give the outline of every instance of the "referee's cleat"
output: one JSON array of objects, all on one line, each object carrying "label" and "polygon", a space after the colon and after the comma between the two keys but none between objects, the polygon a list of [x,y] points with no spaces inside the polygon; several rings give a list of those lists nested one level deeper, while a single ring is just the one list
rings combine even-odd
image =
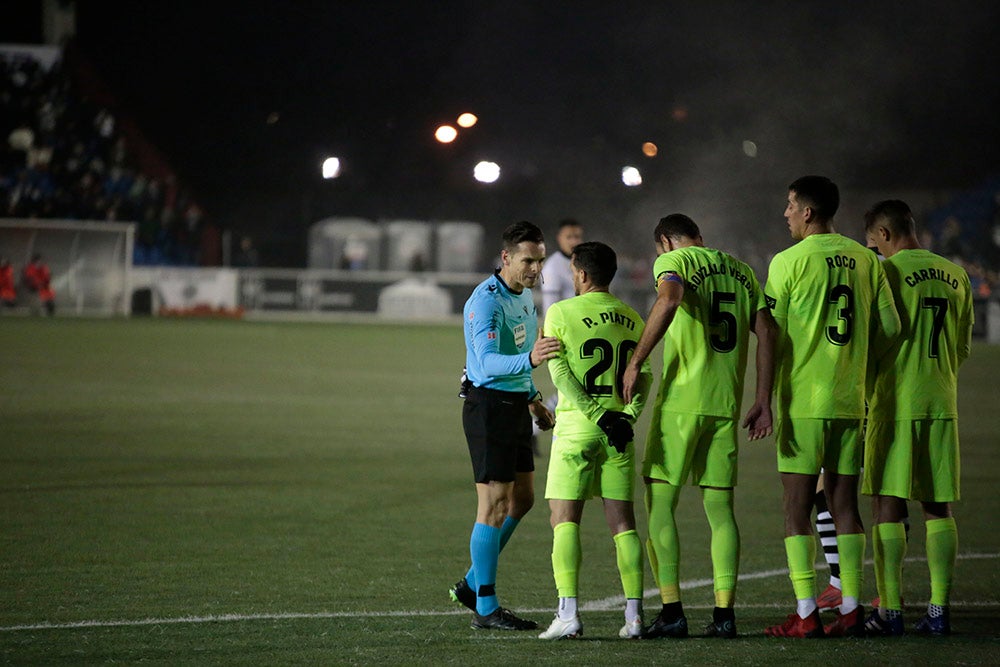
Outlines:
[{"label": "referee's cleat", "polygon": [[878,609],[874,609],[868,617],[865,623],[865,628],[866,634],[870,637],[890,637],[901,636],[905,634],[904,624],[902,615],[900,614],[892,618],[885,619],[881,617]]},{"label": "referee's cleat", "polygon": [[863,607],[859,605],[853,611],[842,614],[840,611],[835,612],[835,620],[824,627],[824,632],[827,637],[864,637],[866,632],[864,613]]},{"label": "referee's cleat", "polygon": [[537,629],[537,623],[533,621],[522,619],[509,610],[499,606],[495,611],[487,615],[481,615],[474,611],[471,626],[474,629],[494,629],[499,630],[522,631]]},{"label": "referee's cleat", "polygon": [[928,636],[946,636],[951,634],[950,619],[950,614],[948,609],[944,608],[942,615],[934,618],[927,614],[919,621],[915,624],[914,629],[917,634]]},{"label": "referee's cleat", "polygon": [[641,618],[636,618],[631,621],[627,621],[619,631],[619,637],[623,639],[640,639],[643,635],[643,623]]},{"label": "referee's cleat", "polygon": [[796,613],[789,614],[785,622],[779,625],[771,626],[765,629],[764,634],[769,637],[798,638],[820,638],[825,636],[818,609],[812,612],[807,618],[803,619]]},{"label": "referee's cleat", "polygon": [[686,617],[683,615],[666,621],[660,613],[654,620],[651,625],[644,630],[642,637],[644,639],[669,638],[684,638],[688,637],[688,626]]},{"label": "referee's cleat", "polygon": [[476,611],[476,594],[469,586],[466,579],[464,577],[453,586],[449,590],[449,594],[452,601],[463,605],[473,611]]},{"label": "referee's cleat", "polygon": [[561,620],[557,614],[550,625],[548,629],[538,635],[540,639],[550,640],[571,639],[582,636],[583,632],[582,622],[577,614],[571,620]]}]

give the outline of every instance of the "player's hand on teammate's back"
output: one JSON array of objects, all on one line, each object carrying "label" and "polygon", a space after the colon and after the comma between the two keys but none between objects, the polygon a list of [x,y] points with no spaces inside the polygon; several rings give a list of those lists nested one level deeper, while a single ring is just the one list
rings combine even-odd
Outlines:
[{"label": "player's hand on teammate's back", "polygon": [[628,415],[622,412],[608,410],[598,419],[598,425],[607,436],[610,445],[620,453],[624,453],[629,442],[631,442],[634,436],[634,430],[631,424],[628,420]]},{"label": "player's hand on teammate's back", "polygon": [[748,412],[741,425],[743,427],[748,429],[748,438],[751,442],[771,435],[773,431],[772,412],[770,406],[755,403]]},{"label": "player's hand on teammate's back", "polygon": [[546,361],[557,356],[561,348],[561,343],[556,337],[539,337],[535,342],[530,355],[530,360],[532,367],[537,367]]}]

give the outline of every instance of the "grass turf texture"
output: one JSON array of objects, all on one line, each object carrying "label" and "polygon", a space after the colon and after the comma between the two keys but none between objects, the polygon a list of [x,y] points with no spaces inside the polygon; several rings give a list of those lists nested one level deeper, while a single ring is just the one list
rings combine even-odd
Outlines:
[{"label": "grass turf texture", "polygon": [[[766,639],[760,633],[793,609],[791,587],[784,570],[779,483],[774,467],[773,439],[744,445],[736,507],[743,538],[742,575],[737,602],[739,641],[625,642],[615,638],[621,621],[613,547],[596,500],[584,513],[581,600],[585,640],[550,644],[529,633],[476,632],[468,628],[469,616],[448,602],[446,588],[465,572],[475,498],[455,394],[464,354],[460,327],[258,323],[225,321],[28,319],[6,318],[0,329],[0,660],[15,663],[158,662],[162,663],[495,664],[537,660],[552,664],[652,663],[667,660],[700,664],[762,664],[867,660],[923,664],[991,662],[1000,644],[999,534],[993,527],[998,508],[995,444],[1000,348],[977,345],[960,381],[964,500],[956,505],[960,541],[953,614],[954,637],[943,639],[793,641]],[[500,560],[500,600],[546,627],[555,604],[542,459],[538,459],[537,502]],[[685,489],[679,510],[685,607],[694,634],[710,619],[712,600],[707,528],[696,489]],[[929,596],[919,506],[912,504],[913,524],[904,579],[908,626],[918,619]],[[654,594],[645,599],[648,621],[660,606]],[[875,594],[870,565],[865,580],[865,601]],[[547,395],[552,387],[543,370],[535,376]],[[818,566],[818,584],[826,586],[825,567]],[[648,413],[636,431],[645,434]]]}]

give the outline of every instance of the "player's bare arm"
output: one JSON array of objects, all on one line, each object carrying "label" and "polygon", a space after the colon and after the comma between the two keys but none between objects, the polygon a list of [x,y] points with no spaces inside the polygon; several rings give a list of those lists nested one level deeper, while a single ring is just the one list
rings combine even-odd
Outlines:
[{"label": "player's bare arm", "polygon": [[635,394],[641,367],[663,337],[683,299],[684,292],[683,281],[675,274],[670,274],[660,279],[657,290],[657,298],[651,309],[641,337],[623,375],[622,386],[622,395],[625,403],[631,403]]},{"label": "player's bare arm", "polygon": [[742,427],[748,428],[748,438],[752,441],[769,436],[773,431],[773,415],[771,407],[771,398],[774,376],[774,348],[777,331],[777,326],[768,309],[764,308],[757,312],[753,318],[751,329],[757,337],[756,368],[757,379],[755,400],[742,423]]}]

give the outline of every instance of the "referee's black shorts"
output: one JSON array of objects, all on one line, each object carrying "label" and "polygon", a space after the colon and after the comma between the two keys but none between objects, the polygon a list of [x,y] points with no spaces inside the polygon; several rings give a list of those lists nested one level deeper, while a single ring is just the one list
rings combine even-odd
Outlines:
[{"label": "referee's black shorts", "polygon": [[516,473],[534,471],[534,460],[531,445],[532,431],[527,392],[509,392],[476,387],[471,387],[463,405],[463,425],[471,458],[475,483],[502,482],[514,482]]}]

